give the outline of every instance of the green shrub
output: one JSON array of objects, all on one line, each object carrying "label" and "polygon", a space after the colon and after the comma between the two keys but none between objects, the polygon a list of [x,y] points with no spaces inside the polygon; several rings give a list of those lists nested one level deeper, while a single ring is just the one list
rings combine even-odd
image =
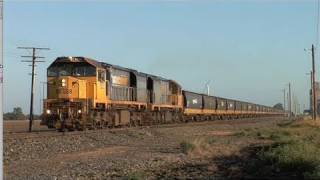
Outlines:
[{"label": "green shrub", "polygon": [[289,120],[276,124],[280,127],[286,127],[291,125],[294,121],[290,120]]},{"label": "green shrub", "polygon": [[209,137],[207,140],[207,143],[210,144],[210,145],[215,143],[216,141],[217,140],[213,137]]},{"label": "green shrub", "polygon": [[320,179],[320,166],[317,166],[314,170],[310,172],[308,171],[303,174],[305,179]]},{"label": "green shrub", "polygon": [[257,173],[264,173],[264,175],[281,172],[282,173],[287,173],[293,175],[293,176],[313,178],[320,178],[320,151],[318,147],[311,143],[300,141],[290,141],[290,143],[276,143],[272,146],[262,149],[258,154],[258,159],[251,165],[250,171]]},{"label": "green shrub", "polygon": [[270,136],[269,132],[265,131],[267,132],[262,132],[258,131],[256,134],[256,135],[258,138],[259,139],[269,139],[270,137]]},{"label": "green shrub", "polygon": [[294,140],[294,138],[291,134],[290,132],[286,131],[275,131],[271,133],[269,137],[269,139],[280,142],[281,143],[285,143],[290,144],[288,143],[292,140]]},{"label": "green shrub", "polygon": [[299,124],[288,122],[284,122],[286,123],[278,124],[281,128],[257,130],[252,134],[258,139],[272,140],[273,142],[270,146],[260,147],[256,152],[253,159],[247,166],[246,171],[255,176],[263,176],[274,177],[278,176],[283,177],[289,176],[301,179],[320,179],[320,133],[319,128],[308,124]]},{"label": "green shrub", "polygon": [[255,133],[257,138],[260,139],[266,139],[275,141],[283,143],[286,142],[290,141],[293,137],[291,134],[291,132],[282,130],[275,130],[273,131],[266,130],[262,131],[258,131]]},{"label": "green shrub", "polygon": [[193,144],[185,141],[184,141],[180,143],[180,147],[183,153],[187,154],[188,152],[192,151],[195,147]]},{"label": "green shrub", "polygon": [[134,172],[130,173],[127,177],[128,180],[141,180],[146,179],[146,175],[142,172]]},{"label": "green shrub", "polygon": [[245,131],[242,131],[234,133],[234,136],[240,137],[243,136],[247,136],[247,133]]}]

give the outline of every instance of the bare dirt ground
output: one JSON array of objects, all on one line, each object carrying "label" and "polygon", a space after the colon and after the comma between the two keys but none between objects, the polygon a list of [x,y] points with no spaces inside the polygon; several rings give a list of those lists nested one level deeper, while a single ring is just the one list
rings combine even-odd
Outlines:
[{"label": "bare dirt ground", "polygon": [[[29,120],[7,120],[5,121],[4,122],[4,133],[16,133],[27,132],[29,127]],[[45,126],[40,126],[40,120],[33,120],[33,130],[36,131],[46,131],[49,129]]]},{"label": "bare dirt ground", "polygon": [[[119,129],[78,132],[68,132],[64,134],[53,131],[48,131],[44,128],[35,125],[37,132],[29,133],[20,132],[27,127],[26,122],[5,123],[4,146],[4,167],[5,179],[196,179],[243,178],[244,174],[240,164],[247,160],[238,157],[244,157],[258,144],[268,143],[268,140],[259,140],[249,137],[236,135],[247,129],[271,128],[285,120],[282,118],[259,118],[261,119],[229,120],[206,122],[198,122],[182,124],[172,124],[149,127],[123,128]],[[183,142],[192,142],[197,145],[191,153],[187,151],[188,146],[184,147]],[[201,143],[205,141],[209,143]]]}]

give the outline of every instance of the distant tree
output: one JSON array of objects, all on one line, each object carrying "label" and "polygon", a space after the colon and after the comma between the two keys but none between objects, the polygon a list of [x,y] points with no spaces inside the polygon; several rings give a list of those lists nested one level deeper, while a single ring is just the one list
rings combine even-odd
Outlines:
[{"label": "distant tree", "polygon": [[22,116],[23,115],[22,108],[20,107],[15,107],[13,110],[13,114],[17,116]]},{"label": "distant tree", "polygon": [[[38,120],[41,119],[41,115],[35,114],[33,114],[33,118],[34,120]],[[29,119],[30,114],[29,116],[29,114],[25,116],[27,120],[28,119]]]},{"label": "distant tree", "polygon": [[279,109],[280,110],[284,110],[283,105],[280,103],[278,103],[274,105],[273,108]]},{"label": "distant tree", "polygon": [[13,112],[4,113],[3,115],[3,119],[6,120],[21,120],[26,119],[25,115],[23,114],[22,109],[21,107],[15,107],[14,109],[13,107]]}]

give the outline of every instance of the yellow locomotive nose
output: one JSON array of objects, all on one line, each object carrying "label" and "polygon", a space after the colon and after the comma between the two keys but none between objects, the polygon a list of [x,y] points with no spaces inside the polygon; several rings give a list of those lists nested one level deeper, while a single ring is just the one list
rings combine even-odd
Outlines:
[{"label": "yellow locomotive nose", "polygon": [[48,86],[48,97],[51,99],[81,99],[86,98],[86,80],[82,80],[71,76],[66,76],[62,77],[56,78],[49,82],[50,86]]}]

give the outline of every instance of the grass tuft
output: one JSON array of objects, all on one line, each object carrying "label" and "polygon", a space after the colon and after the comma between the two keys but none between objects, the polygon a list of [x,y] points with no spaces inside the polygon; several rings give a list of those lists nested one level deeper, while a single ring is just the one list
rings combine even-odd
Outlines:
[{"label": "grass tuft", "polygon": [[247,133],[244,131],[240,131],[235,133],[234,132],[234,136],[238,137],[247,136]]},{"label": "grass tuft", "polygon": [[215,143],[216,141],[217,140],[213,137],[208,137],[207,139],[207,143],[211,145]]},{"label": "grass tuft", "polygon": [[180,147],[183,153],[186,154],[187,154],[195,148],[194,144],[193,144],[189,142],[184,141],[180,143]]},{"label": "grass tuft", "polygon": [[142,172],[133,172],[129,174],[126,179],[131,180],[141,180],[146,179],[146,175]]}]

